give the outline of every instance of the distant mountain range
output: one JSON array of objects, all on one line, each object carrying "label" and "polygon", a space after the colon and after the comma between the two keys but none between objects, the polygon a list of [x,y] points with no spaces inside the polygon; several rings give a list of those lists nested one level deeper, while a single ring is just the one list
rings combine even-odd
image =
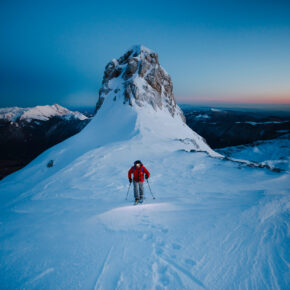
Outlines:
[{"label": "distant mountain range", "polygon": [[[79,132],[86,126],[93,116],[94,108],[75,108],[79,111],[70,110],[55,103],[54,105],[40,106],[25,108],[16,107],[0,108],[0,179],[24,166],[46,149],[74,135]],[[271,140],[284,135],[290,132],[290,116],[273,114],[264,112],[259,113],[255,112],[213,108],[208,108],[196,107],[188,105],[180,105],[186,120],[187,125],[204,138],[211,148],[217,149],[224,148],[220,153],[230,157],[243,157],[243,159],[248,159],[241,151],[245,151],[248,145],[249,147],[248,152],[261,145],[263,140]],[[261,156],[258,158],[259,153],[255,158],[250,159],[261,162]],[[283,165],[278,167],[286,168]],[[250,153],[246,156],[252,156]]]},{"label": "distant mountain range", "polygon": [[200,108],[187,105],[181,106],[186,118],[187,125],[206,139],[207,143],[213,148],[219,148],[247,144],[260,140],[267,140],[279,137],[290,132],[290,116],[284,115],[271,114],[271,112],[259,112],[241,111],[225,109],[207,108]]},{"label": "distant mountain range", "polygon": [[0,179],[12,172],[21,168],[45,150],[50,147],[77,133],[86,126],[90,119],[82,113],[69,110],[56,104],[51,106],[39,106],[27,108],[14,107],[4,108],[0,108]]}]

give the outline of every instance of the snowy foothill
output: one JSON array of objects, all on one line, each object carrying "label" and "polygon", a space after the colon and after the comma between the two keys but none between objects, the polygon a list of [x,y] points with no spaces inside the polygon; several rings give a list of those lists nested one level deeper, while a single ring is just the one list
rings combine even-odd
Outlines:
[{"label": "snowy foothill", "polygon": [[[154,108],[151,103],[142,102],[142,106],[131,99],[131,105],[123,101],[121,95],[115,96],[115,87],[108,93],[94,118],[81,132],[44,152],[24,168],[3,179],[0,183],[0,273],[1,289],[287,289],[289,285],[289,219],[290,207],[289,192],[290,182],[289,173],[285,171],[278,173],[265,168],[250,167],[239,163],[223,159],[223,155],[212,150],[204,139],[187,126],[176,108],[176,114],[172,114],[166,106]],[[145,202],[141,205],[133,206],[133,193],[128,181],[128,170],[138,158],[151,173],[149,184],[145,183]],[[121,88],[122,83],[115,80],[110,84]],[[157,199],[152,199],[149,189],[149,185]],[[54,161],[52,168],[47,166],[50,160]],[[129,187],[129,197],[126,201],[126,194]]]},{"label": "snowy foothill", "polygon": [[74,112],[67,109],[57,104],[53,104],[55,105],[50,105],[30,107],[24,108],[18,107],[14,107],[0,108],[0,120],[6,120],[11,122],[24,121],[30,122],[33,120],[47,121],[52,117],[63,117],[67,119],[73,118],[83,120],[87,119],[87,117],[79,112]]}]

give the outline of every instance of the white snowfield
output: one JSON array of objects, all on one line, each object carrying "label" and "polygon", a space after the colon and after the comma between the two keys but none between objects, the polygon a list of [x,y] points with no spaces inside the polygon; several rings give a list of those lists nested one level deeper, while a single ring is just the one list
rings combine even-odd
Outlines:
[{"label": "white snowfield", "polygon": [[[288,173],[276,173],[269,170],[238,165],[234,162],[222,160],[219,155],[209,148],[202,138],[185,125],[179,116],[173,117],[165,110],[154,111],[152,106],[137,107],[134,103],[132,107],[107,98],[98,113],[83,131],[46,151],[23,169],[7,177],[0,182],[0,277],[1,289],[283,289],[289,288],[289,190],[290,182]],[[149,189],[145,182],[145,201],[143,205],[133,206],[132,185],[129,194],[129,199],[125,200],[128,184],[127,173],[135,159],[140,159],[151,173],[150,184],[156,199],[152,199]],[[51,158],[55,164],[51,169],[46,166]]]},{"label": "white snowfield", "polygon": [[[0,289],[173,289],[289,289],[289,228],[290,201],[289,196],[290,178],[287,172],[276,173],[268,169],[250,167],[242,163],[224,160],[222,155],[212,150],[201,136],[192,131],[182,120],[182,113],[178,106],[172,115],[174,103],[169,104],[163,91],[159,96],[136,74],[132,76],[138,92],[136,99],[131,96],[132,105],[124,104],[123,77],[110,79],[106,84],[104,102],[93,119],[81,132],[44,152],[23,169],[7,177],[0,182]],[[145,203],[133,207],[133,194],[131,185],[128,200],[125,199],[128,188],[128,170],[138,158],[142,161],[151,174],[149,181],[156,199],[152,199],[148,186],[145,182]],[[143,57],[150,52],[146,47],[139,46],[132,48]],[[46,167],[50,160],[54,161],[53,167]],[[158,99],[162,101],[162,106],[155,106]]]},{"label": "white snowfield", "polygon": [[33,120],[37,120],[46,121],[55,116],[63,117],[67,119],[73,119],[71,118],[83,120],[87,119],[87,117],[79,112],[75,112],[68,110],[68,109],[57,104],[53,104],[55,105],[50,105],[31,107],[24,108],[16,107],[0,108],[0,120],[6,120],[11,122],[24,121],[30,122]]}]

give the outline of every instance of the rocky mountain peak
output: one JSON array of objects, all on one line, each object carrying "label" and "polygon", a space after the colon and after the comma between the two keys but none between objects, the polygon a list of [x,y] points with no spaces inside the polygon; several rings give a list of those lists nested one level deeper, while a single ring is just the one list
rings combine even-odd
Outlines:
[{"label": "rocky mountain peak", "polygon": [[106,65],[101,88],[99,91],[99,99],[96,108],[96,112],[99,110],[106,98],[113,98],[114,101],[121,100],[124,104],[128,104],[134,107],[134,103],[141,107],[146,103],[148,103],[153,107],[156,112],[159,109],[163,110],[167,109],[172,116],[179,115],[184,121],[185,119],[183,113],[176,104],[173,93],[173,84],[170,76],[162,67],[159,62],[158,54],[142,45],[135,45],[119,58],[118,59],[114,59]]}]

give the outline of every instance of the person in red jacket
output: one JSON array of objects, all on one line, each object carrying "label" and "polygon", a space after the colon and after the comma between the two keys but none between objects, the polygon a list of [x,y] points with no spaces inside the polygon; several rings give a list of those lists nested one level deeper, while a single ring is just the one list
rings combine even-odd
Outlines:
[{"label": "person in red jacket", "polygon": [[[138,202],[142,203],[143,201],[144,185],[143,187],[144,178],[144,174],[145,172],[145,177],[147,180],[150,176],[150,174],[149,172],[145,167],[140,160],[138,160],[134,162],[134,166],[132,166],[128,172],[129,183],[130,182],[131,184],[133,180],[135,203],[139,203]],[[133,179],[132,178],[132,173],[133,175]]]}]

